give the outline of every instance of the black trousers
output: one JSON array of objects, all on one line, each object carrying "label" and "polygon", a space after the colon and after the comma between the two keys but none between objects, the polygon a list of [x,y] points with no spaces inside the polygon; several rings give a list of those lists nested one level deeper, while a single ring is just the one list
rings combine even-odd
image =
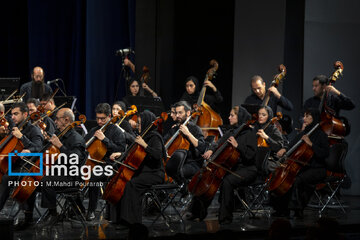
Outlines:
[{"label": "black trousers", "polygon": [[[88,188],[88,196],[89,198],[88,211],[95,211],[97,207],[100,191],[100,186],[91,186],[91,184]],[[95,176],[93,175],[90,180],[90,183],[88,184],[95,183],[103,183],[103,187],[105,188],[105,183],[107,179],[107,177],[102,175],[103,176]]]},{"label": "black trousers", "polygon": [[222,221],[226,219],[232,219],[233,215],[232,215],[234,207],[234,189],[238,187],[246,186],[251,183],[254,182],[257,176],[257,169],[255,165],[249,166],[241,166],[243,165],[237,167],[236,173],[243,178],[240,178],[236,176],[231,174],[227,174],[224,178],[222,184],[220,188],[220,196],[219,221]]},{"label": "black trousers", "polygon": [[285,195],[278,197],[279,196],[270,195],[270,203],[276,211],[285,213],[290,210],[303,210],[307,205],[316,187],[316,184],[322,181],[326,176],[326,168],[312,168],[308,167],[303,169],[298,175],[295,180],[291,188]]},{"label": "black trousers", "polygon": [[195,160],[191,159],[187,157],[187,151],[185,150],[176,150],[171,157],[166,165],[166,172],[167,174],[178,182],[181,182],[187,179],[191,179],[197,172],[200,168],[199,163]]}]

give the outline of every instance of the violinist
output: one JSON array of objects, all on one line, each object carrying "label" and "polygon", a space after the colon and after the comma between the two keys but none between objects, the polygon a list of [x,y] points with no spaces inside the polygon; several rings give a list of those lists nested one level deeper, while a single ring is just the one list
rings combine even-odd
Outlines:
[{"label": "violinist", "polygon": [[328,107],[334,111],[334,115],[338,117],[341,109],[347,110],[351,110],[355,108],[355,105],[351,99],[343,93],[341,92],[332,85],[328,85],[328,78],[324,75],[319,75],[314,77],[312,84],[312,88],[314,96],[306,100],[304,104],[304,109],[315,108],[319,108],[320,102],[324,92],[328,93],[325,104]]},{"label": "violinist", "polygon": [[[50,117],[46,116],[47,117],[44,117],[43,121],[46,125],[45,132],[50,135],[54,134],[56,129],[55,123]],[[34,98],[29,98],[26,103],[29,110],[29,114],[31,114],[35,112],[37,112],[37,108],[39,105],[40,104],[38,100]]]},{"label": "violinist", "polygon": [[191,122],[190,121],[186,127],[183,123],[190,116],[191,108],[186,101],[181,101],[175,104],[176,119],[177,125],[170,129],[164,137],[165,143],[175,134],[178,129],[180,129],[180,131],[185,137],[190,144],[189,150],[180,151],[180,150],[175,151],[169,160],[166,166],[166,171],[169,176],[181,182],[192,177],[200,168],[202,164],[202,160],[201,155],[205,150],[206,146],[202,132],[200,128],[196,125]]},{"label": "violinist", "polygon": [[[243,178],[236,177],[230,174],[226,175],[223,181],[223,185],[220,189],[221,193],[221,205],[219,211],[219,219],[220,223],[227,223],[232,221],[233,201],[233,189],[237,186],[249,183],[256,178],[256,168],[253,159],[255,155],[256,147],[256,140],[255,136],[250,129],[245,130],[235,139],[232,135],[238,127],[250,119],[250,115],[244,107],[234,106],[230,112],[229,118],[230,127],[218,141],[211,144],[209,149],[203,155],[204,159],[209,160],[217,148],[227,141],[239,151],[241,152],[241,157],[238,161],[238,163],[233,170]],[[194,197],[191,204],[190,209],[191,214],[187,216],[187,220],[197,220],[201,221],[207,216],[207,207],[211,204],[212,198],[207,201],[197,197]]]},{"label": "violinist", "polygon": [[[54,110],[56,107],[56,105],[54,99],[52,98],[51,97],[52,94],[46,93],[44,94],[43,94],[40,100],[40,104],[44,107],[45,113],[49,111],[54,111]],[[51,116],[50,117],[54,122],[56,118],[57,109],[55,112],[53,112]]]},{"label": "violinist", "polygon": [[[0,104],[0,119],[3,119],[4,117],[3,123],[4,121],[4,125],[0,125],[0,140],[8,134],[10,128],[11,130],[14,125],[12,121],[10,116],[9,115],[5,116],[5,108],[3,104],[1,102]],[[8,127],[5,123],[5,119],[8,124]]]},{"label": "violinist", "polygon": [[[96,107],[95,111],[96,113],[96,120],[98,126],[91,129],[88,134],[84,137],[86,142],[92,137],[94,136],[105,144],[107,152],[103,160],[105,164],[109,164],[110,162],[109,156],[114,152],[124,152],[126,147],[125,136],[123,132],[115,124],[111,124],[106,128],[105,133],[99,129],[104,126],[111,118],[111,109],[109,103],[99,103]],[[89,200],[88,211],[86,217],[87,221],[91,221],[95,219],[95,211],[97,206],[98,200],[98,196],[100,192],[100,187],[90,185],[88,193],[89,193]],[[105,175],[98,176],[92,175],[90,182],[98,182],[107,180]]]},{"label": "violinist", "polygon": [[[61,190],[66,187],[56,186],[58,182],[70,182],[81,181],[80,176],[59,175],[57,176],[44,176],[41,181],[43,183],[40,188],[41,188],[41,207],[49,209],[49,213],[44,220],[44,222],[39,226],[43,227],[52,225],[57,221],[56,200],[57,195],[56,190]],[[54,146],[60,150],[60,153],[64,153],[68,158],[72,154],[78,155],[78,165],[79,167],[84,164],[86,158],[85,145],[85,141],[83,137],[73,128],[64,134],[61,140],[55,135],[51,136],[48,141]],[[70,108],[62,108],[57,111],[55,123],[57,128],[60,132],[66,129],[69,125],[75,121],[75,116],[73,112]],[[80,210],[84,211],[83,209]]]},{"label": "violinist", "polygon": [[[262,105],[266,94],[266,84],[260,75],[256,75],[251,78],[250,87],[251,85],[252,94],[248,96],[245,100],[244,104]],[[268,104],[268,106],[272,108],[273,113],[277,113],[277,106],[279,106],[289,111],[293,110],[293,104],[285,97],[281,94],[275,86],[272,86],[267,90],[271,92],[270,97]]]},{"label": "violinist", "polygon": [[[12,115],[12,120],[15,126],[12,129],[12,135],[20,140],[24,146],[22,153],[36,153],[40,151],[42,147],[43,141],[43,136],[40,131],[40,129],[27,122],[21,130],[17,127],[22,124],[27,119],[28,115],[28,109],[25,103],[20,102],[14,104],[11,111]],[[10,187],[8,183],[10,181],[15,180],[19,177],[15,176],[8,176],[6,173],[2,178],[0,186],[0,210],[2,210],[9,196],[10,192]],[[22,167],[25,162],[21,159],[17,159],[13,165],[11,171],[14,172],[21,172]],[[32,222],[33,215],[32,209],[25,212],[25,220],[28,223]]]},{"label": "violinist", "polygon": [[262,106],[258,111],[258,119],[254,126],[254,131],[258,138],[258,147],[256,157],[256,163],[259,171],[269,172],[273,171],[272,166],[269,166],[268,157],[268,153],[271,156],[275,155],[280,149],[284,147],[285,142],[281,133],[275,125],[270,123],[273,117],[272,109],[268,106]]},{"label": "violinist", "polygon": [[41,67],[37,66],[32,70],[31,77],[32,79],[33,80],[24,84],[20,87],[20,95],[24,94],[22,93],[27,93],[24,97],[24,101],[26,102],[28,98],[34,98],[39,99],[41,98],[43,94],[47,93],[52,94],[53,91],[49,85],[45,84],[44,79],[45,74],[43,69]]},{"label": "violinist", "polygon": [[273,194],[271,194],[271,203],[275,211],[272,216],[290,216],[290,210],[294,210],[294,217],[299,219],[303,218],[303,211],[315,189],[316,184],[318,183],[326,177],[325,159],[329,154],[329,145],[327,135],[318,127],[310,136],[306,134],[320,121],[320,112],[316,109],[307,109],[304,114],[303,123],[301,131],[286,147],[281,149],[277,152],[277,156],[280,158],[294,145],[300,140],[304,141],[308,145],[312,148],[314,154],[308,163],[302,167],[300,171],[296,177],[291,189],[284,195],[277,197]]},{"label": "violinist", "polygon": [[[155,127],[145,134],[144,138],[137,136],[135,142],[144,148],[146,153],[145,158],[139,168],[129,182],[127,182],[124,191],[124,193],[117,205],[117,213],[118,217],[114,223],[127,225],[135,223],[141,223],[142,219],[142,205],[141,205],[143,193],[153,185],[162,183],[164,179],[164,169],[162,160],[166,155],[165,149],[162,137],[157,131]],[[152,112],[145,110],[144,112],[140,113],[137,120],[138,126],[138,131],[140,135],[156,118]],[[122,153],[118,152],[112,154],[109,158],[113,160],[120,157]]]}]

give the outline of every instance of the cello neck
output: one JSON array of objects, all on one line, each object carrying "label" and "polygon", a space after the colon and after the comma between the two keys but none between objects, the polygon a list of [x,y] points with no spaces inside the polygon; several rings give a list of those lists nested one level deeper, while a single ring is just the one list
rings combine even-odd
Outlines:
[{"label": "cello neck", "polygon": [[[168,141],[165,146],[165,149],[168,150],[168,149],[178,136],[180,133],[180,129],[178,129],[175,133]],[[189,122],[191,118],[191,114],[185,121],[185,122],[182,124],[186,126]]]}]

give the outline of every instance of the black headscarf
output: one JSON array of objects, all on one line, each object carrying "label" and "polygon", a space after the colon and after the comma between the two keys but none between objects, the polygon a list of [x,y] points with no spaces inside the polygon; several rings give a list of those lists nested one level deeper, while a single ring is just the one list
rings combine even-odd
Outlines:
[{"label": "black headscarf", "polygon": [[238,123],[237,125],[239,126],[245,123],[252,118],[251,117],[251,116],[248,111],[244,108],[240,106],[239,105],[238,119]]},{"label": "black headscarf", "polygon": [[307,126],[306,126],[304,131],[305,133],[311,130],[316,124],[320,122],[320,113],[318,109],[312,108],[308,108],[310,109],[305,110],[305,114],[309,114],[311,115],[313,119],[312,123]]},{"label": "black headscarf", "polygon": [[268,114],[268,118],[266,122],[262,124],[261,125],[258,121],[256,122],[254,127],[256,130],[261,129],[273,118],[273,113],[272,109],[268,106],[262,106],[264,107],[260,107],[259,110],[264,108],[267,112]]},{"label": "black headscarf", "polygon": [[128,91],[129,96],[133,96],[132,95],[130,88],[131,84],[135,81],[137,81],[139,85],[139,90],[137,95],[135,96],[140,96],[140,92],[142,91],[142,86],[140,81],[134,78],[133,78],[129,81],[128,88],[129,93]]},{"label": "black headscarf", "polygon": [[195,85],[195,90],[193,94],[190,94],[186,91],[185,91],[180,100],[184,100],[188,102],[191,106],[197,102],[199,95],[199,83],[198,79],[194,76],[189,76],[187,79],[186,77],[185,86],[188,81],[193,81]]}]

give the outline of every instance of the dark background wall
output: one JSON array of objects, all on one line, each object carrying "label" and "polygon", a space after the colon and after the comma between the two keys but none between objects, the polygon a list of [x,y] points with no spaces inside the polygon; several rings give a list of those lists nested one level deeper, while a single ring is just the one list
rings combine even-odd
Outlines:
[{"label": "dark background wall", "polygon": [[[335,60],[342,60],[345,66],[343,79],[336,83],[336,87],[352,98],[359,107],[358,93],[359,85],[356,74],[358,63],[357,58],[359,51],[359,2],[355,0],[338,1],[334,0],[300,1],[283,0],[275,1],[258,0],[254,1],[238,1],[142,0],[108,0],[104,1],[90,0],[62,1],[31,0],[33,1],[1,1],[0,6],[3,12],[0,16],[0,26],[2,30],[0,41],[0,77],[21,77],[22,84],[30,80],[30,70],[37,65],[43,66],[46,73],[46,81],[61,77],[65,82],[67,93],[78,97],[77,108],[91,119],[94,115],[93,110],[98,102],[112,102],[123,97],[125,93],[125,81],[120,77],[121,69],[121,58],[115,56],[115,50],[130,47],[136,50],[136,55],[132,57],[136,64],[138,76],[143,65],[149,66],[152,79],[150,86],[154,88],[162,98],[166,109],[180,97],[184,91],[184,81],[187,76],[194,75],[202,82],[209,67],[209,60],[216,59],[219,63],[218,77],[213,81],[223,95],[225,100],[221,107],[221,113],[225,122],[231,106],[242,103],[246,96],[250,94],[249,79],[254,74],[261,74],[269,85],[279,63],[284,63],[287,68],[287,77],[281,87],[282,93],[293,102],[295,109],[289,113],[294,119],[298,119],[303,100],[312,95],[311,82],[313,76],[320,73],[329,75],[333,72],[332,65]],[[342,112],[352,122],[352,132],[348,138],[350,146],[347,162],[347,167],[354,185],[347,193],[359,195],[360,171],[359,159],[360,149],[359,129],[356,124],[359,120],[359,112],[357,108],[350,112]]]}]

